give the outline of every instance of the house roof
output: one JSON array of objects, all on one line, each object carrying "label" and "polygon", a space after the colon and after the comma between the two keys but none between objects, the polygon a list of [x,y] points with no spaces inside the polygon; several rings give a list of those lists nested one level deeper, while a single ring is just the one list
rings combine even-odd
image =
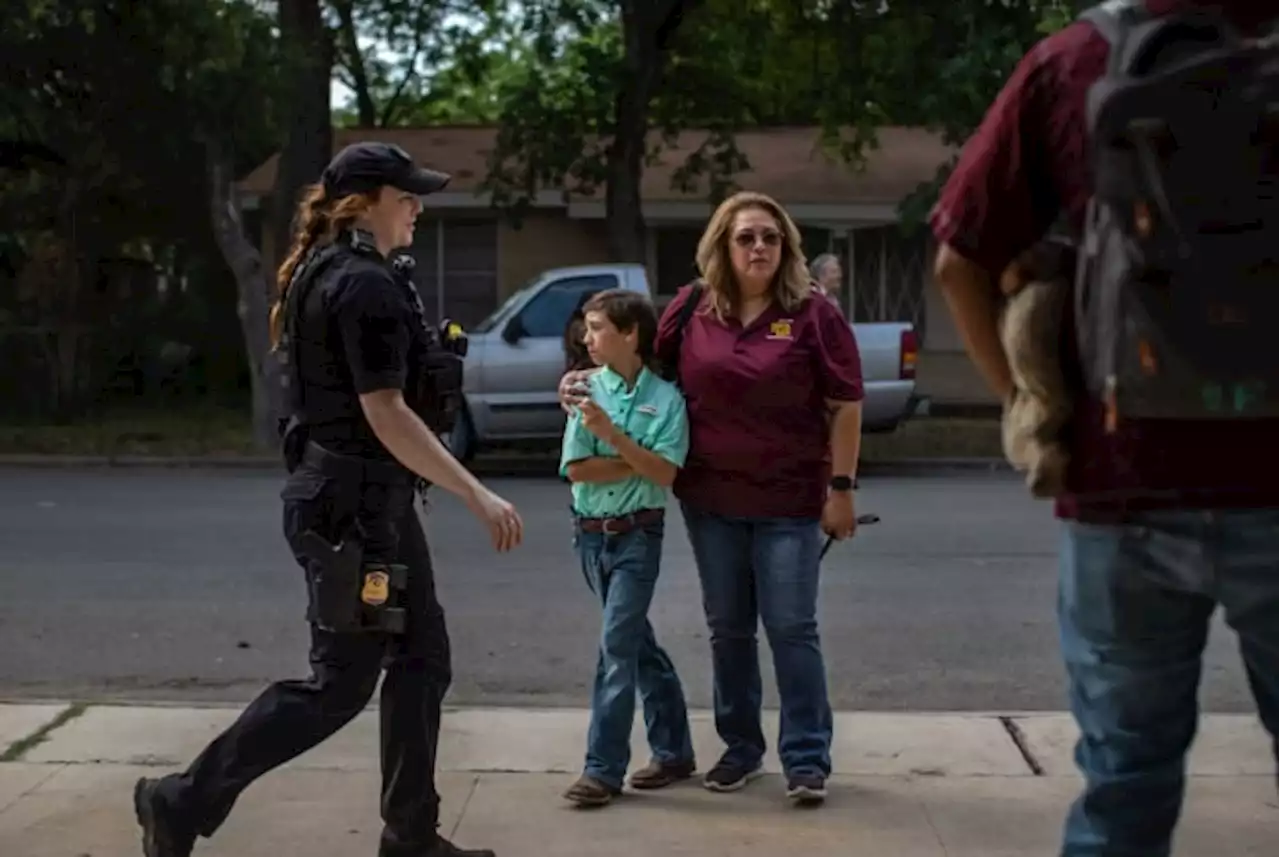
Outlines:
[{"label": "house roof", "polygon": [[[838,154],[822,151],[819,129],[813,126],[744,130],[735,136],[737,146],[750,163],[750,170],[732,177],[738,185],[769,194],[784,203],[896,203],[921,183],[930,179],[955,150],[943,144],[939,136],[921,128],[885,127],[878,132],[876,148],[867,151],[864,170],[842,163]],[[334,151],[359,140],[376,139],[400,145],[421,165],[446,172],[453,176],[448,192],[479,192],[487,173],[487,157],[494,147],[496,128],[483,126],[444,126],[434,127],[371,129],[335,128]],[[680,133],[674,146],[664,148],[657,163],[646,167],[641,185],[644,201],[699,201],[707,199],[705,178],[689,193],[672,187],[672,175],[707,136],[707,132],[693,130]],[[274,155],[239,182],[242,194],[269,195],[275,178],[278,155]],[[573,194],[573,200],[603,199],[602,188],[590,195]],[[651,146],[661,142],[657,131],[651,134]]]}]

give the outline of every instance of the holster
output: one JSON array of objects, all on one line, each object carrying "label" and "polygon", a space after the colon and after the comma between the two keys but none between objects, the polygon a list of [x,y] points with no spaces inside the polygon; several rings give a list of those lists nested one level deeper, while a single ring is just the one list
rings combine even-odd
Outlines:
[{"label": "holster", "polygon": [[301,463],[305,452],[309,435],[307,429],[296,416],[291,416],[286,420],[282,420],[279,428],[281,439],[281,450],[287,473],[293,473]]},{"label": "holster", "polygon": [[464,361],[463,357],[451,351],[431,348],[423,358],[419,388],[415,397],[416,412],[431,429],[438,433],[447,433],[453,429],[461,409],[463,397]]},{"label": "holster", "polygon": [[408,570],[406,565],[366,561],[359,535],[351,531],[335,546],[312,529],[299,534],[299,547],[314,565],[309,575],[310,597],[309,620],[327,630],[339,633],[380,632],[401,635],[406,627]]}]

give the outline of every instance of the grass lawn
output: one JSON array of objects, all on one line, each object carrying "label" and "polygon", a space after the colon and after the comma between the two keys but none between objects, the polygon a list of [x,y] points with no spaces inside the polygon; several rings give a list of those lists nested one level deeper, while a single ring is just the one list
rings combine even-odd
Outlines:
[{"label": "grass lawn", "polygon": [[865,461],[890,461],[917,458],[1003,458],[999,420],[990,418],[944,417],[923,417],[912,419],[891,433],[867,434],[863,436],[861,459]]},{"label": "grass lawn", "polygon": [[[169,411],[115,412],[100,418],[64,425],[0,425],[0,454],[52,454],[98,456],[133,455],[167,456],[234,455],[254,453],[248,413],[213,406]],[[1002,457],[999,422],[993,419],[959,418],[916,418],[890,434],[867,434],[863,441],[863,460],[872,462],[919,458]]]},{"label": "grass lawn", "polygon": [[168,411],[158,410],[113,412],[95,419],[87,419],[69,424],[38,424],[0,425],[0,454],[124,455],[186,456],[207,455],[231,455],[253,453],[250,419],[247,412],[210,406]]}]

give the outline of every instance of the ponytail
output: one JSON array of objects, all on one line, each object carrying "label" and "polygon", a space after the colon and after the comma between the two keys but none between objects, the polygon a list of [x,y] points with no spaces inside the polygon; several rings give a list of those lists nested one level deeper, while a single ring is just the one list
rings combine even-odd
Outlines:
[{"label": "ponytail", "polygon": [[275,350],[279,345],[283,329],[283,313],[288,289],[298,266],[313,248],[333,241],[341,231],[347,228],[377,200],[377,193],[349,195],[336,200],[327,196],[324,186],[318,183],[306,187],[295,214],[296,229],[289,253],[276,273],[277,299],[269,313],[269,337],[271,350]]},{"label": "ponytail", "polygon": [[278,347],[283,329],[282,315],[289,284],[298,265],[327,230],[329,223],[326,193],[322,184],[313,184],[306,188],[295,214],[296,229],[289,253],[277,271],[277,299],[270,312],[269,321],[269,331],[270,343],[273,350]]}]

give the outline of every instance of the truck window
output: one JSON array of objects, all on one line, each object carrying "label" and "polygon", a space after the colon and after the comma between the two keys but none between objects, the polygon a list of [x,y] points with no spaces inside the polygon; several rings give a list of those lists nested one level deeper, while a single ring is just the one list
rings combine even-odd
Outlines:
[{"label": "truck window", "polygon": [[562,338],[570,316],[584,296],[620,286],[616,275],[602,274],[562,279],[555,281],[534,298],[521,312],[521,323],[526,336]]}]

